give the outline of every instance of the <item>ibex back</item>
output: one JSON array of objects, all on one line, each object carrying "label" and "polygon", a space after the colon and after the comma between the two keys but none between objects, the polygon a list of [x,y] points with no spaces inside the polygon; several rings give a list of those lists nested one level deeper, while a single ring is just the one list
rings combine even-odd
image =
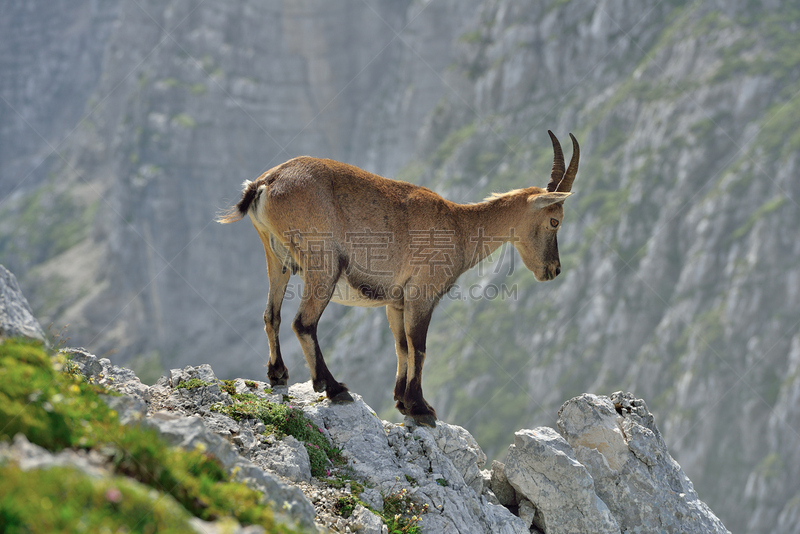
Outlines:
[{"label": "ibex back", "polygon": [[435,427],[436,413],[422,396],[422,370],[426,352],[426,335],[434,308],[461,275],[506,242],[511,242],[538,281],[552,280],[561,272],[556,236],[563,217],[563,201],[568,197],[578,168],[579,146],[572,134],[573,154],[567,170],[557,138],[550,132],[555,157],[547,188],[530,187],[493,195],[481,203],[463,205],[450,202],[427,188],[384,178],[336,161],[306,157],[295,158],[269,170],[254,181],[246,182],[241,200],[218,220],[229,224],[248,214],[265,248],[269,282],[268,303],[263,317],[270,347],[268,377],[273,386],[286,385],[289,373],[282,359],[279,340],[280,309],[291,273],[301,274],[305,285],[293,327],[309,365],[314,391],[324,391],[332,402],[353,401],[345,385],[335,380],[324,361],[317,337],[317,324],[328,302],[369,307],[386,306],[389,324],[394,336],[398,363],[394,393],[397,409],[420,424]]}]

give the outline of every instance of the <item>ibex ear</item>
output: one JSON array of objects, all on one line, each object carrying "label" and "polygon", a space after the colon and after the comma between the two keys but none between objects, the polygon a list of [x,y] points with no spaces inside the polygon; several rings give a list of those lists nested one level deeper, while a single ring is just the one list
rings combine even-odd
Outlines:
[{"label": "ibex ear", "polygon": [[570,192],[547,192],[533,195],[528,197],[528,203],[532,209],[539,210],[549,206],[563,201],[573,193]]}]

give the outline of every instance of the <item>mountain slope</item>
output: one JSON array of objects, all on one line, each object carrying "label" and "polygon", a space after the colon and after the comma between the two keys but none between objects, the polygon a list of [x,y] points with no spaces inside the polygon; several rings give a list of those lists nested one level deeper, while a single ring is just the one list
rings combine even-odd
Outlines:
[{"label": "mountain slope", "polygon": [[[0,260],[17,272],[40,320],[70,325],[71,340],[141,369],[210,362],[224,376],[263,374],[267,346],[261,323],[266,284],[261,246],[247,225],[222,228],[211,223],[215,213],[238,195],[237,184],[290,157],[304,153],[341,159],[376,172],[427,185],[455,202],[475,202],[492,192],[546,183],[552,157],[547,128],[564,140],[571,130],[582,144],[582,162],[560,236],[563,274],[553,282],[537,283],[511,250],[501,251],[462,278],[458,289],[433,314],[425,376],[426,393],[444,420],[468,428],[490,456],[500,455],[515,428],[551,425],[560,401],[584,391],[630,390],[651,402],[672,451],[704,499],[734,531],[787,532],[800,522],[799,487],[800,246],[797,239],[800,64],[796,9],[790,2],[635,2],[631,0],[524,2],[352,2],[339,3],[204,2],[119,2],[69,26],[96,36],[88,58],[103,57],[94,90],[78,83],[64,106],[85,111],[73,133],[74,115],[59,115],[51,148],[25,130],[21,102],[34,97],[17,89],[2,89],[7,105],[1,118],[2,147],[20,145],[15,154],[53,154],[28,182],[21,179],[24,157],[2,167],[3,191],[14,191],[0,203]],[[395,364],[392,339],[383,312],[331,306],[323,317],[320,338],[334,374],[394,418],[390,396]],[[59,61],[12,63],[19,80],[42,68],[54,78],[82,60],[67,48]],[[58,38],[57,14],[39,19],[23,13],[5,34],[17,36],[29,27]],[[288,321],[284,321],[285,354],[293,382],[308,378]],[[0,58],[13,58],[9,37]]]},{"label": "mountain slope", "polygon": [[667,420],[665,431],[680,462],[693,476],[700,495],[714,503],[727,523],[752,532],[768,532],[797,518],[798,412],[796,404],[800,274],[797,164],[798,42],[792,25],[800,13],[787,3],[772,11],[747,5],[631,5],[625,2],[602,2],[593,7],[565,3],[551,9],[501,2],[485,5],[480,28],[465,36],[456,74],[469,89],[441,104],[432,126],[445,125],[449,134],[437,149],[421,154],[419,180],[457,200],[475,200],[489,192],[545,183],[550,150],[543,130],[574,131],[582,144],[582,163],[560,234],[564,272],[555,282],[537,285],[519,264],[508,278],[506,265],[496,263],[464,277],[461,283],[517,285],[518,299],[443,303],[432,326],[426,381],[442,416],[470,428],[491,455],[516,424],[547,424],[557,399],[586,391],[630,389],[655,400],[653,409]]}]

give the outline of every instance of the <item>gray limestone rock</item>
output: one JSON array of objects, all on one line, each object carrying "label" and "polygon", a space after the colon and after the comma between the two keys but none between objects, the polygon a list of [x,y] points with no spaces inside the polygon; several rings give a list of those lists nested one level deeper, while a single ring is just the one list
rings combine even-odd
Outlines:
[{"label": "gray limestone rock", "polygon": [[224,414],[211,411],[203,419],[205,426],[210,430],[228,439],[240,433],[240,423],[237,422],[232,418]]},{"label": "gray limestone rock", "polygon": [[126,368],[113,365],[108,358],[99,358],[82,348],[72,347],[60,349],[60,352],[66,354],[70,361],[77,365],[81,373],[88,379],[102,386],[107,387],[125,395],[141,399],[148,393],[148,387],[142,383],[133,371]]},{"label": "gray limestone rock", "polygon": [[94,378],[98,377],[104,373],[104,367],[96,356],[90,353],[83,348],[77,347],[69,347],[61,350],[61,352],[65,353],[72,362],[77,365],[82,375],[88,378]]},{"label": "gray limestone rock", "polygon": [[182,369],[174,369],[170,370],[169,377],[170,384],[174,389],[182,382],[191,380],[192,379],[197,379],[210,384],[214,383],[218,380],[209,364],[202,364],[198,366],[188,366]]},{"label": "gray limestone rock", "polygon": [[379,489],[373,488],[365,489],[359,496],[360,500],[367,504],[374,510],[381,512],[383,511],[383,498]]},{"label": "gray limestone rock", "polygon": [[465,483],[475,491],[478,495],[482,494],[484,487],[484,481],[481,471],[486,461],[486,456],[472,435],[464,428],[438,421],[436,428],[432,430],[436,444],[445,456],[450,460],[461,475]]},{"label": "gray limestone rock", "polygon": [[234,473],[237,479],[264,493],[265,500],[271,502],[275,510],[286,515],[306,529],[314,529],[315,510],[312,504],[299,488],[286,483],[256,465],[250,461],[240,457],[235,465]]},{"label": "gray limestone rock", "polygon": [[521,520],[504,507],[493,504],[481,495],[483,488],[483,477],[480,471],[486,457],[466,430],[439,422],[436,429],[421,427],[410,429],[380,420],[358,394],[353,393],[354,402],[346,404],[333,404],[312,389],[308,382],[289,387],[290,400],[318,425],[327,429],[335,445],[341,448],[350,468],[358,476],[371,482],[386,495],[405,490],[418,505],[428,505],[428,513],[422,515],[420,525],[424,532],[468,532],[527,533],[528,529]]},{"label": "gray limestone rock", "polygon": [[[350,404],[333,404],[306,383],[290,386],[285,401],[303,412],[342,453],[349,473],[369,486],[359,498],[380,512],[385,498],[401,494],[417,507],[420,528],[428,532],[556,533],[563,532],[727,532],[722,524],[695,494],[691,483],[671,457],[646,403],[628,393],[616,392],[611,398],[585,394],[566,402],[559,412],[558,425],[565,438],[549,427],[517,431],[505,465],[496,461],[485,471],[486,455],[466,429],[439,421],[436,428],[407,427],[380,420],[358,394]],[[206,365],[175,370],[151,387],[143,386],[134,373],[79,349],[66,350],[87,378],[129,395],[102,397],[119,415],[121,422],[155,429],[168,443],[190,450],[200,449],[215,456],[230,474],[263,493],[279,514],[305,528],[315,528],[315,509],[301,489],[275,476],[308,486],[311,478],[309,457],[304,444],[290,435],[279,441],[274,435],[264,436],[265,423],[251,419],[236,420],[210,409],[214,403],[231,404],[231,397],[222,391],[211,368]],[[54,455],[18,436],[12,445],[0,444],[0,458],[12,458],[28,469],[71,464],[95,477],[107,474],[106,459],[68,450]],[[379,517],[360,505],[349,519],[336,518],[337,528],[363,533],[387,532]],[[174,387],[194,377],[210,385],[190,389]],[[258,396],[281,403],[285,398],[260,389]],[[216,531],[225,526],[195,522],[195,528]],[[247,386],[239,378],[236,389]]]},{"label": "gray limestone rock", "polygon": [[[303,411],[342,452],[350,471],[374,487],[361,493],[362,500],[380,511],[385,497],[402,492],[419,508],[428,507],[419,524],[425,531],[522,533],[533,532],[620,532],[648,532],[659,527],[667,532],[726,532],[721,523],[696,496],[689,480],[670,456],[654,420],[643,401],[618,391],[610,398],[585,394],[569,401],[560,409],[558,425],[569,441],[546,426],[517,432],[506,463],[494,462],[491,471],[481,471],[487,458],[475,440],[465,429],[439,421],[435,429],[417,426],[410,428],[380,420],[356,393],[351,404],[333,404],[305,383],[288,388],[288,403]],[[240,422],[210,409],[213,403],[230,404],[230,396],[222,392],[211,368],[206,365],[174,370],[152,387],[143,386],[134,373],[79,349],[66,350],[87,378],[133,396],[103,397],[119,414],[121,422],[156,429],[169,443],[191,450],[199,448],[215,456],[229,472],[265,494],[278,511],[304,527],[314,527],[315,510],[301,490],[268,473],[273,472],[291,481],[307,483],[311,480],[309,456],[302,442],[290,436],[280,440],[260,434],[266,429],[262,421],[244,419]],[[22,465],[75,465],[100,477],[104,466],[66,450],[58,455],[42,454],[21,436],[13,444]],[[340,520],[353,532],[384,532],[380,519],[367,509],[359,506],[349,521]],[[210,385],[189,389],[175,387],[195,377]],[[261,387],[257,395],[277,403],[284,397],[270,394]],[[147,418],[148,402],[152,410],[162,405],[176,412],[158,411]],[[247,387],[242,379],[235,380],[237,390]],[[2,446],[0,456],[9,456],[9,446]],[[506,506],[516,509],[518,516],[513,515]]]},{"label": "gray limestone rock", "polygon": [[[210,407],[215,404],[230,405],[232,401],[229,395],[221,389],[219,381],[208,363],[197,366],[187,366],[182,369],[171,369],[165,384],[156,384],[161,387],[166,384],[172,388],[168,393],[168,398],[164,401],[163,406],[171,410],[175,410],[188,414],[198,413],[204,416],[208,416]],[[184,384],[194,379],[198,380],[203,384],[195,387],[179,387]],[[247,440],[247,437],[242,437],[238,441]]]},{"label": "gray limestone rock", "polygon": [[138,398],[125,395],[120,396],[104,395],[100,396],[108,406],[117,412],[120,423],[124,425],[129,425],[137,423],[141,421],[146,417],[147,409],[145,402]]},{"label": "gray limestone rock", "polygon": [[219,460],[226,470],[230,470],[240,457],[229,442],[207,428],[199,416],[184,416],[164,411],[160,411],[141,422],[144,427],[156,429],[163,438],[169,443],[189,450],[200,449],[212,454]]},{"label": "gray limestone rock", "polygon": [[24,337],[45,342],[46,337],[39,323],[33,314],[27,300],[21,290],[13,273],[7,270],[4,266],[0,265],[0,338]]},{"label": "gray limestone rock", "polygon": [[190,519],[190,525],[197,534],[266,534],[263,527],[256,525],[243,526],[229,519],[213,522],[204,521],[195,517]]},{"label": "gray limestone rock", "polygon": [[355,534],[381,534],[388,531],[387,526],[383,523],[382,519],[360,504],[355,507],[350,519],[350,530]]},{"label": "gray limestone rock", "polygon": [[285,438],[277,442],[272,446],[254,454],[252,461],[264,469],[274,472],[290,480],[297,482],[307,482],[311,479],[310,460],[306,449],[302,442],[291,436],[286,436]]},{"label": "gray limestone rock", "polygon": [[582,463],[591,474],[597,494],[606,503],[624,532],[715,533],[727,533],[725,526],[698,497],[691,482],[671,456],[643,400],[633,398],[632,394],[618,392],[609,397],[584,394],[565,403],[559,412],[558,426]]},{"label": "gray limestone rock", "polygon": [[33,443],[29,442],[26,436],[22,434],[16,434],[11,443],[0,442],[0,460],[10,460],[16,462],[23,471],[35,469],[45,469],[53,467],[72,467],[92,477],[110,476],[110,472],[106,467],[107,460],[105,456],[93,451],[87,454],[82,454],[70,449],[65,449],[57,453],[53,453]]},{"label": "gray limestone rock", "polygon": [[504,471],[505,465],[497,460],[493,460],[491,469],[490,487],[501,505],[508,506],[514,506],[518,505],[518,498],[512,485],[509,483]]},{"label": "gray limestone rock", "polygon": [[251,458],[258,449],[260,441],[257,435],[264,430],[264,425],[259,421],[250,420],[246,419],[239,422],[228,416],[218,412],[210,410],[202,409],[203,422],[208,429],[228,440],[236,447],[239,454],[246,458]]},{"label": "gray limestone rock", "polygon": [[[533,525],[536,519],[537,511],[536,507],[528,500],[524,498],[520,500],[518,513],[520,518],[529,526]],[[541,523],[538,524],[541,526]]]},{"label": "gray limestone rock", "polygon": [[549,534],[577,532],[618,533],[620,529],[605,503],[595,493],[592,478],[584,466],[579,463],[568,443],[553,429],[546,427],[538,427],[532,430],[521,430],[515,433],[515,443],[510,446],[504,471],[510,483],[519,495],[523,495],[535,507],[541,520],[540,528]]}]

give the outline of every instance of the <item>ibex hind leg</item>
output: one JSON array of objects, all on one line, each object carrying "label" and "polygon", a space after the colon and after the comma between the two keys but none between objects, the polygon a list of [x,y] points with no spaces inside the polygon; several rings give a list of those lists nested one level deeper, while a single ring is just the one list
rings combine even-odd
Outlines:
[{"label": "ibex hind leg", "polygon": [[265,331],[268,338],[270,349],[270,356],[268,366],[267,376],[272,386],[284,386],[288,383],[289,373],[282,359],[279,338],[279,333],[281,321],[281,308],[290,275],[281,268],[281,262],[269,245],[269,237],[259,233],[265,248],[269,281],[269,289],[267,305],[264,314]]},{"label": "ibex hind leg", "polygon": [[293,324],[293,328],[299,340],[311,374],[313,389],[318,392],[324,391],[329,399],[334,402],[352,402],[353,398],[349,393],[346,385],[335,380],[324,360],[317,337],[317,325],[322,313],[330,300],[335,284],[336,278],[325,277],[323,271],[311,271],[305,270],[304,292],[298,312]]},{"label": "ibex hind leg", "polygon": [[387,318],[391,329],[395,339],[395,348],[398,362],[397,366],[396,381],[394,389],[394,395],[395,405],[399,412],[404,415],[409,415],[409,414],[404,402],[407,376],[408,356],[408,346],[404,324],[403,314],[403,310],[395,308],[390,305],[387,308]]}]

